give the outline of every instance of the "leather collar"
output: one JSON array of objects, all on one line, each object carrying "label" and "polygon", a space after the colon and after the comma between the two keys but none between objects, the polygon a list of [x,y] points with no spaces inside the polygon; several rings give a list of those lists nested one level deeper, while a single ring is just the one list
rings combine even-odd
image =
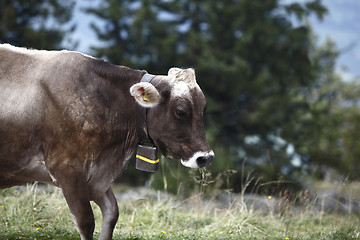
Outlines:
[{"label": "leather collar", "polygon": [[[147,122],[147,109],[136,102],[135,105],[135,109],[136,123],[137,131],[139,138],[139,143],[154,145],[153,140],[149,137],[148,133]],[[151,80],[156,76],[151,74],[150,74],[146,73],[142,78],[140,82],[149,82],[150,84]]]}]

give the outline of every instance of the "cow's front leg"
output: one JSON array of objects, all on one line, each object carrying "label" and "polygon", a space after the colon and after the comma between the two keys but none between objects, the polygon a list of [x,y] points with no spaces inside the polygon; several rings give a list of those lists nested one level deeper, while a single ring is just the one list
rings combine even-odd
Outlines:
[{"label": "cow's front leg", "polygon": [[81,179],[72,179],[70,176],[65,182],[60,180],[59,183],[71,212],[75,223],[82,240],[93,240],[93,235],[95,224],[93,212],[90,204],[89,197],[89,192],[85,182],[81,181]]},{"label": "cow's front leg", "polygon": [[119,214],[117,202],[111,187],[109,187],[109,188],[104,195],[100,198],[95,200],[95,203],[100,207],[102,214],[102,225],[99,240],[111,240],[114,228],[118,219]]}]

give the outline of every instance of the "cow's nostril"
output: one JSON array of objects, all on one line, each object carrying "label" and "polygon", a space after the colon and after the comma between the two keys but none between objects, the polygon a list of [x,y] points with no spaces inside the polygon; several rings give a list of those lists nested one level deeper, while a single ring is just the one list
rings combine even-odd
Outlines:
[{"label": "cow's nostril", "polygon": [[198,166],[202,167],[201,166],[206,164],[206,160],[205,157],[199,157],[197,160],[197,161]]},{"label": "cow's nostril", "polygon": [[202,168],[210,165],[214,157],[213,155],[208,155],[206,156],[202,156],[197,158],[196,162],[199,168]]}]

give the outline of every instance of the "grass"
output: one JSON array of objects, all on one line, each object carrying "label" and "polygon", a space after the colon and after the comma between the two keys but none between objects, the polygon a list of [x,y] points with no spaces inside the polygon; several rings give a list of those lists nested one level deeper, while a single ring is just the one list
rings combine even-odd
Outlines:
[{"label": "grass", "polygon": [[[360,239],[360,224],[359,217],[354,215],[327,214],[320,212],[314,212],[305,207],[303,211],[291,211],[292,205],[286,206],[284,211],[259,212],[245,208],[241,202],[235,202],[225,209],[216,208],[212,201],[203,201],[202,196],[196,195],[191,198],[180,200],[170,196],[159,195],[157,199],[147,199],[136,201],[126,201],[119,202],[120,217],[115,229],[113,239],[226,239],[312,239],[316,240],[327,239]],[[40,187],[35,183],[19,190],[15,189],[0,190],[0,239],[35,239],[39,240],[60,239],[80,239],[72,220],[71,215],[60,190],[51,186]],[[96,222],[95,239],[99,236],[101,221],[100,209],[93,203],[93,206]],[[275,201],[274,197],[268,201]]]}]

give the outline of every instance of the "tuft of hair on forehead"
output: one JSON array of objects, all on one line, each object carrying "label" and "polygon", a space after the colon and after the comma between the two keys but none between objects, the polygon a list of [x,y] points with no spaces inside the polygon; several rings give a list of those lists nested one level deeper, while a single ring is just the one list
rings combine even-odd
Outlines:
[{"label": "tuft of hair on forehead", "polygon": [[175,68],[171,68],[168,72],[168,75],[174,83],[174,84],[182,82],[182,83],[186,83],[190,89],[192,89],[198,86],[196,80],[195,73],[194,69],[190,68],[186,69]]}]

